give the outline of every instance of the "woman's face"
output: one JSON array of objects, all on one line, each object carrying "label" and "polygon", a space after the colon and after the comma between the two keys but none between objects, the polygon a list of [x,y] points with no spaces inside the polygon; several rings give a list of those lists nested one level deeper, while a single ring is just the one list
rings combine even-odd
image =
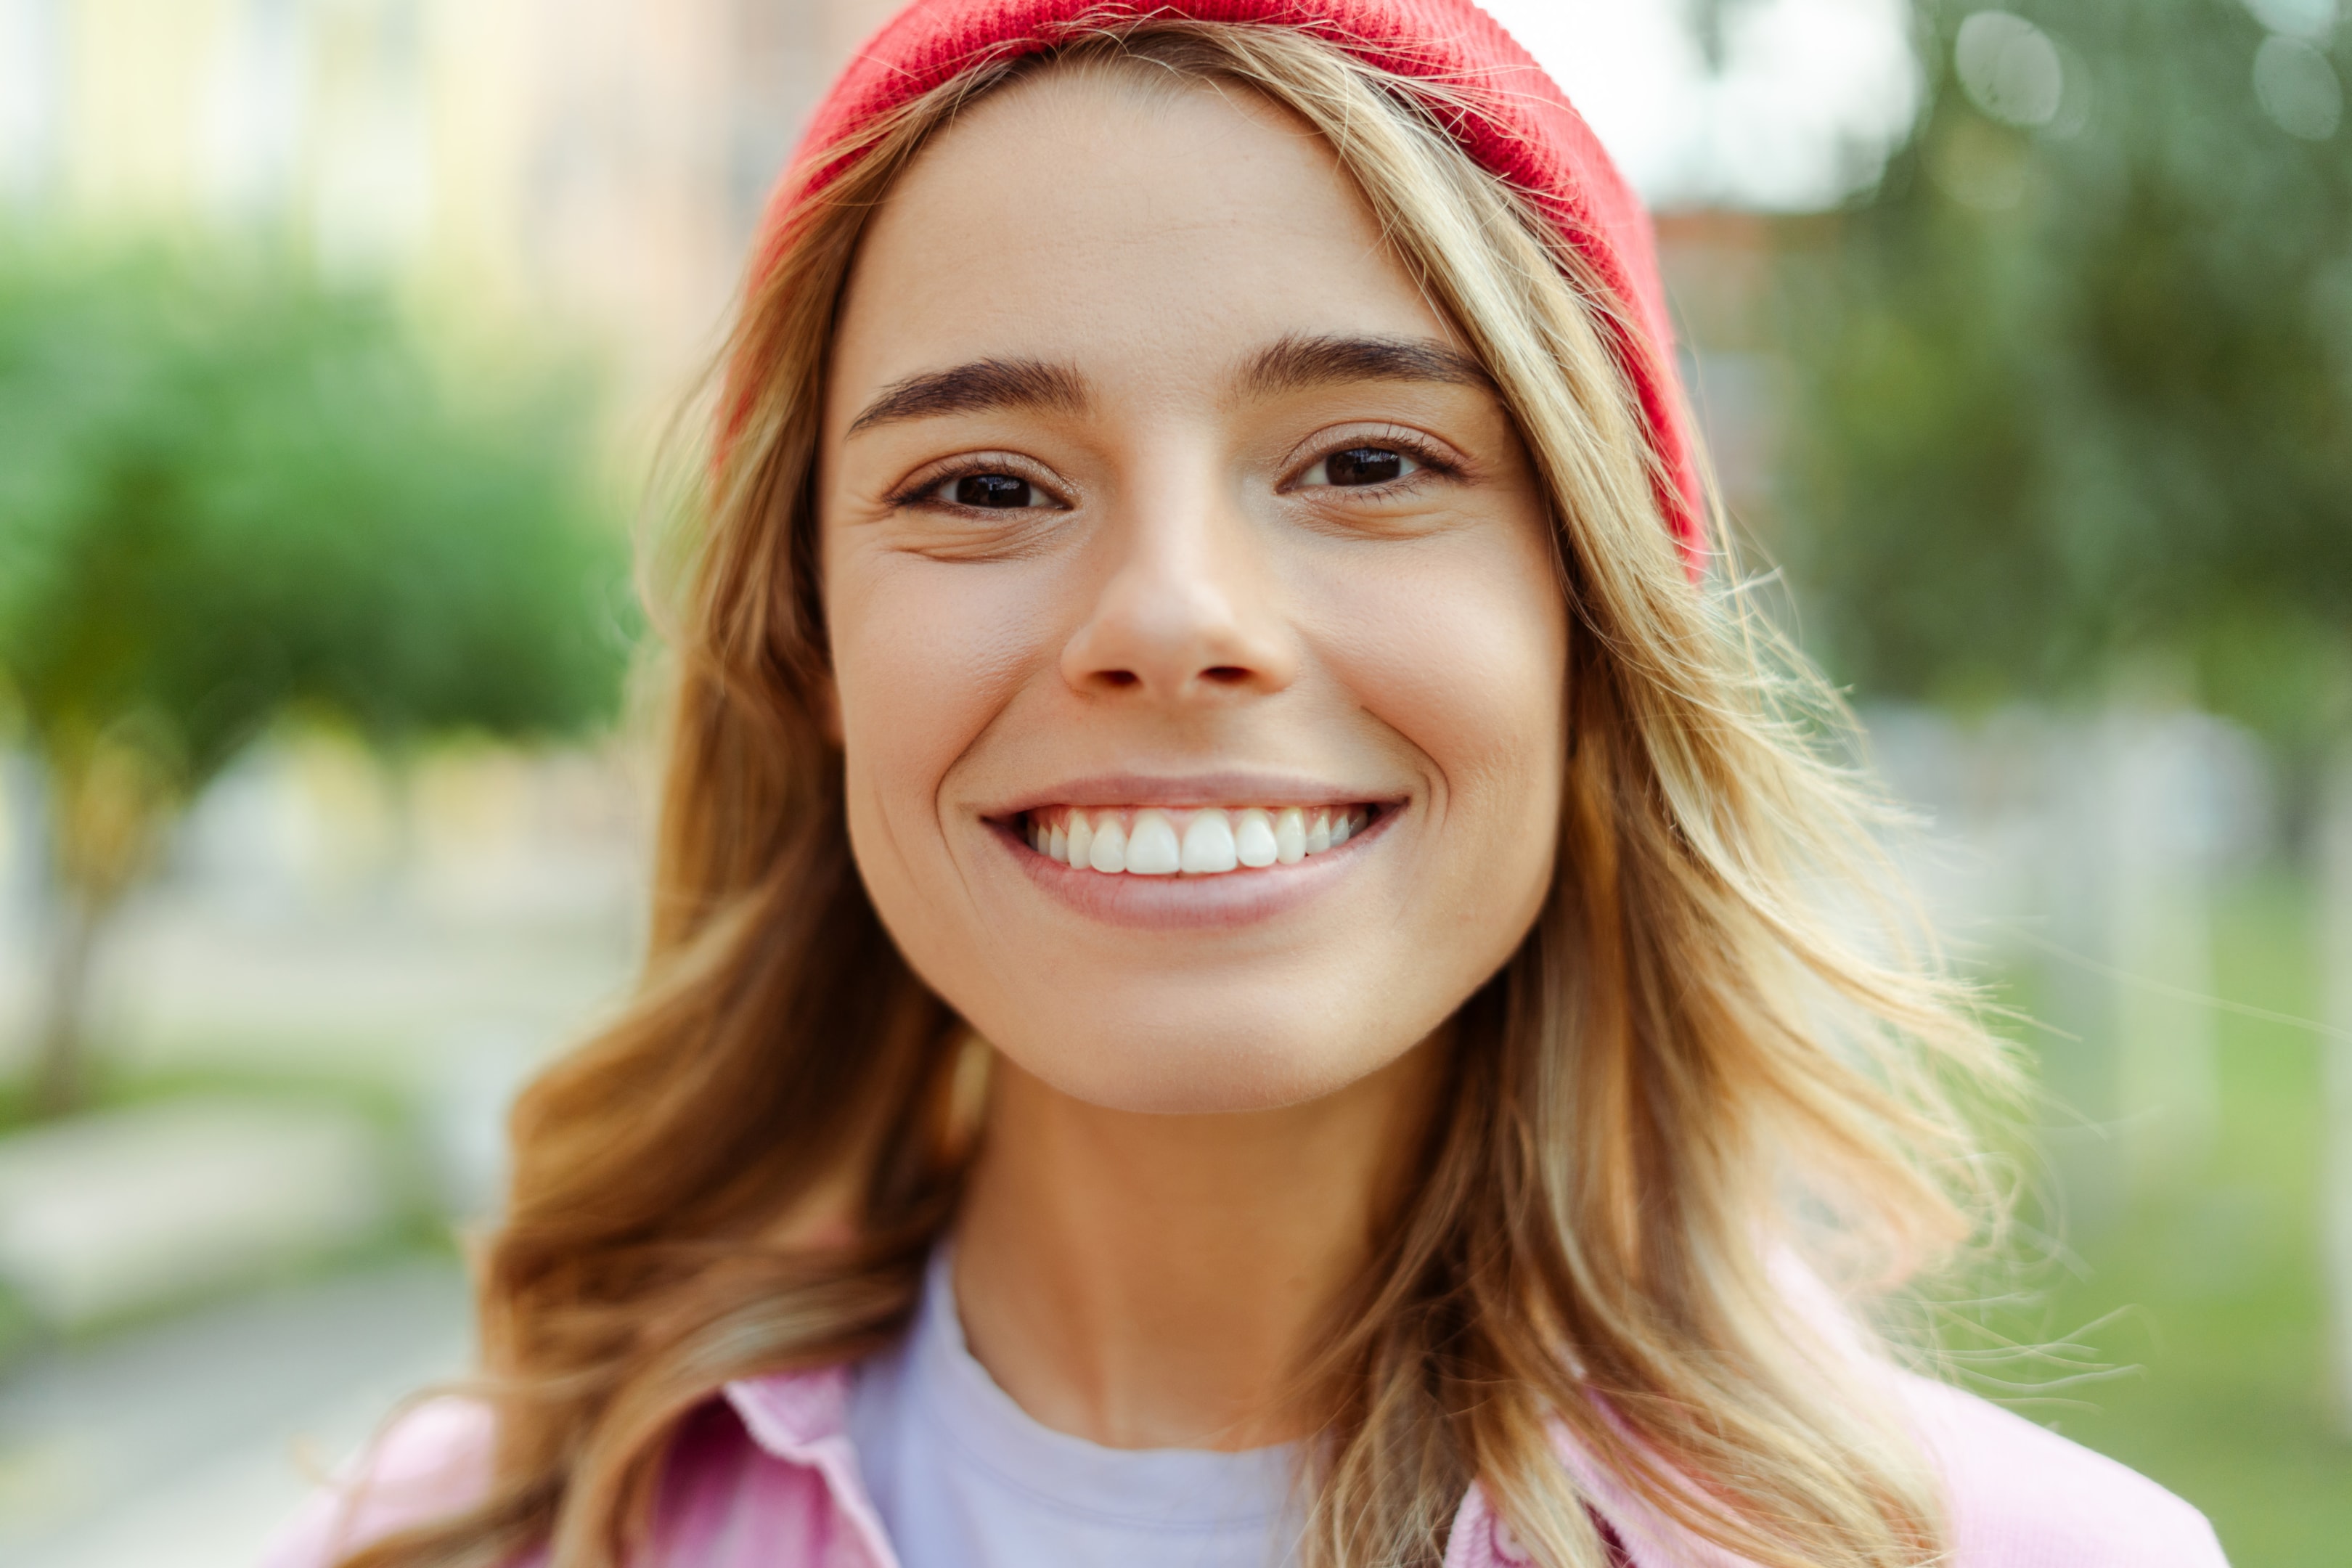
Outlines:
[{"label": "woman's face", "polygon": [[1508,957],[1533,921],[1551,876],[1562,770],[1566,626],[1542,498],[1511,424],[1475,359],[1382,242],[1376,219],[1317,135],[1252,94],[1054,72],[982,101],[921,153],[871,222],[848,287],[829,375],[821,473],[822,554],[853,847],[872,900],[914,968],[1013,1063],[1073,1097],[1125,1110],[1206,1111],[1270,1108],[1327,1094],[1392,1061],[1428,1035]]}]

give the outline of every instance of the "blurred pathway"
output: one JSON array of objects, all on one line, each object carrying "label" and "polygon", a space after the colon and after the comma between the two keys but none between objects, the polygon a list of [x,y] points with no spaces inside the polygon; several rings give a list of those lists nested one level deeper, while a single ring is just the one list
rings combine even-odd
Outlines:
[{"label": "blurred pathway", "polygon": [[0,1375],[0,1568],[252,1568],[262,1542],[308,1490],[305,1466],[331,1468],[355,1450],[397,1400],[425,1382],[456,1374],[467,1363],[468,1323],[465,1280],[454,1259],[414,1259],[260,1294],[78,1347],[37,1352]]}]

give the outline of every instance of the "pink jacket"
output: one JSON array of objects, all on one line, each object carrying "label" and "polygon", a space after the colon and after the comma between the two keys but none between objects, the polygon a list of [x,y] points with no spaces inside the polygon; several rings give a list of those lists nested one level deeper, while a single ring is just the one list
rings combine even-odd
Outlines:
[{"label": "pink jacket", "polygon": [[[844,1429],[850,1373],[841,1368],[735,1383],[690,1423],[676,1448],[645,1568],[898,1568],[861,1480],[857,1458]],[[1902,1398],[1945,1479],[1957,1544],[1949,1568],[2227,1568],[2211,1527],[2196,1510],[2129,1469],[1978,1398],[1909,1374],[1901,1374]],[[316,1495],[266,1554],[263,1568],[329,1568],[341,1554],[385,1532],[466,1506],[480,1487],[490,1427],[483,1407],[447,1398],[420,1407],[394,1426],[352,1480]],[[1562,1443],[1561,1458],[1627,1550],[1633,1568],[1738,1568],[1741,1561],[1693,1538],[1614,1483],[1572,1445]],[[1528,1559],[1474,1485],[1459,1505],[1444,1568],[1501,1568]]]}]

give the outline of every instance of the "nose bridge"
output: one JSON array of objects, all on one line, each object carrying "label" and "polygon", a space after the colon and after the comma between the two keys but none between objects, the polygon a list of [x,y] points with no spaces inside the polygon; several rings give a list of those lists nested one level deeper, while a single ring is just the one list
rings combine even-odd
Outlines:
[{"label": "nose bridge", "polygon": [[1073,688],[1092,692],[1119,691],[1166,702],[1196,701],[1243,691],[1280,689],[1295,679],[1295,662],[1265,557],[1248,521],[1209,475],[1163,476],[1127,506],[1098,537],[1108,556],[1089,613],[1064,650],[1064,675]]}]

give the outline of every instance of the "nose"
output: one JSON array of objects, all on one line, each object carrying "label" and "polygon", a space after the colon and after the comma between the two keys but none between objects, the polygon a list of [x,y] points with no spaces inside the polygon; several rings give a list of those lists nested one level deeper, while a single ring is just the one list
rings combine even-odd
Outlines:
[{"label": "nose", "polygon": [[1106,531],[1101,545],[1116,554],[1087,616],[1062,650],[1061,668],[1067,685],[1083,694],[1119,696],[1179,708],[1279,691],[1297,679],[1298,658],[1288,623],[1279,613],[1271,568],[1246,520],[1203,498],[1131,513]]}]

